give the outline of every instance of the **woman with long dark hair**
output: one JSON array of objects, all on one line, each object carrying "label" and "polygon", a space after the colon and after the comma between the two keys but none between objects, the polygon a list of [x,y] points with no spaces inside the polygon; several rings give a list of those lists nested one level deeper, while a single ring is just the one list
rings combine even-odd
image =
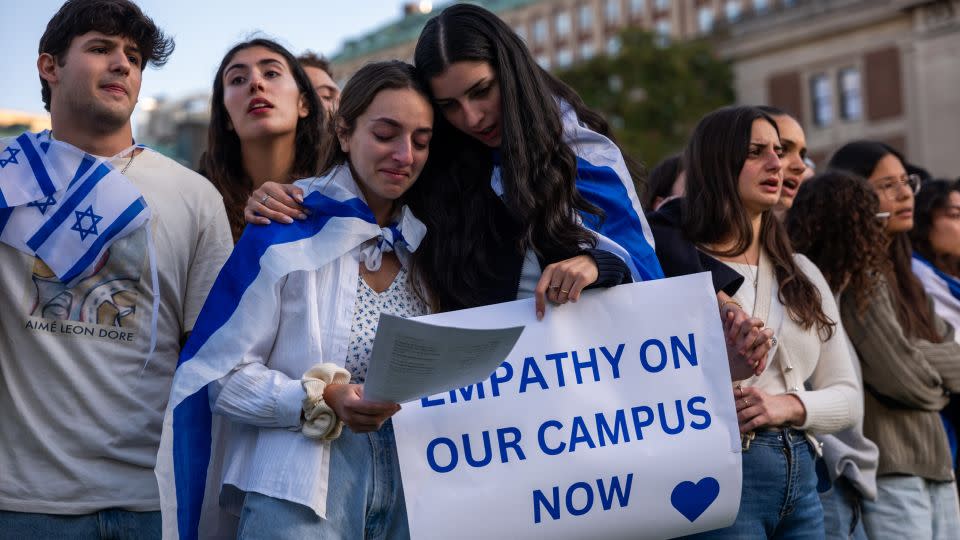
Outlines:
[{"label": "woman with long dark hair", "polygon": [[954,330],[935,313],[922,285],[911,270],[911,246],[908,234],[914,225],[914,196],[920,188],[919,177],[907,174],[902,156],[888,145],[873,141],[855,141],[840,148],[831,158],[828,167],[852,172],[864,178],[879,198],[879,216],[886,223],[884,244],[889,262],[882,276],[884,283],[861,311],[853,300],[841,299],[843,322],[860,358],[865,388],[865,433],[880,449],[877,501],[864,501],[864,521],[868,535],[877,538],[896,537],[950,538],[960,529],[960,513],[948,440],[938,412],[948,403],[948,393],[960,391],[960,346],[954,340]]},{"label": "woman with long dark hair", "polygon": [[702,534],[708,538],[823,538],[823,514],[816,488],[814,433],[831,433],[851,426],[862,413],[857,385],[833,296],[821,273],[805,256],[794,253],[781,223],[771,212],[780,199],[782,150],[776,123],[771,117],[753,107],[727,107],[708,114],[696,126],[684,154],[688,194],[682,201],[682,228],[700,248],[738,271],[747,280],[734,296],[748,312],[776,330],[777,341],[768,371],[740,382],[733,390],[743,443],[743,488],[737,521],[730,527]]},{"label": "woman with long dark hair", "polygon": [[[237,44],[224,56],[214,78],[207,148],[200,168],[223,196],[234,239],[238,239],[244,227],[243,209],[250,194],[265,182],[270,181],[286,184],[298,179],[316,175],[323,127],[324,114],[310,80],[294,56],[283,46],[269,39],[259,38]],[[279,205],[266,197],[260,197],[264,206]],[[289,197],[280,194],[281,204],[294,201]],[[280,221],[291,223],[290,216],[281,216]]]}]

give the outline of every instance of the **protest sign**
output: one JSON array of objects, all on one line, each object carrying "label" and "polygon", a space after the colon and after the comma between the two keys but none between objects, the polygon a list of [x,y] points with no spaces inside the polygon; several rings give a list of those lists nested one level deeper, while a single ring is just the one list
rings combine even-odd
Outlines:
[{"label": "protest sign", "polygon": [[667,538],[727,526],[735,520],[741,489],[740,441],[721,325],[708,273],[587,292],[580,301],[549,309],[543,321],[536,321],[532,299],[419,318],[431,324],[471,328],[527,327],[516,346],[492,376],[477,384],[405,404],[393,419],[412,538]]}]

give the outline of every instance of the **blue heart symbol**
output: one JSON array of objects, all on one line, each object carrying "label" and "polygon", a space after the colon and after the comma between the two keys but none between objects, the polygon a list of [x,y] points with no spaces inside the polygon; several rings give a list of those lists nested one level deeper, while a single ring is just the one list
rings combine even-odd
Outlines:
[{"label": "blue heart symbol", "polygon": [[678,511],[692,523],[701,516],[704,511],[715,501],[719,494],[720,487],[718,481],[712,477],[705,477],[696,484],[690,481],[680,482],[673,490],[671,496],[671,503]]}]

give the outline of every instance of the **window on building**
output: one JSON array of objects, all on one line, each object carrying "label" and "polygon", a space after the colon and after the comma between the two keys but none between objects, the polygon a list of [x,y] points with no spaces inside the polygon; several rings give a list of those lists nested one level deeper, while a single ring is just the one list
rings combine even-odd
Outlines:
[{"label": "window on building", "polygon": [[740,0],[727,0],[724,7],[725,11],[725,16],[728,21],[736,21],[740,17],[742,6]]},{"label": "window on building", "polygon": [[851,67],[840,70],[838,76],[838,80],[840,103],[840,114],[843,119],[853,121],[858,120],[862,118],[862,96],[860,84],[860,74],[857,68]]},{"label": "window on building", "polygon": [[714,21],[714,9],[709,6],[701,6],[698,11],[698,27],[701,33],[708,33],[713,29]]},{"label": "window on building", "polygon": [[572,27],[571,22],[571,14],[567,11],[563,11],[556,14],[555,19],[555,30],[558,37],[565,38],[570,35]]},{"label": "window on building", "polygon": [[672,25],[669,19],[659,19],[655,24],[656,43],[660,46],[664,46],[668,44],[670,40],[672,31]]},{"label": "window on building", "polygon": [[620,0],[606,0],[604,8],[605,14],[605,18],[608,24],[619,24],[621,17],[621,4]]},{"label": "window on building", "polygon": [[580,44],[579,49],[579,56],[581,60],[588,60],[592,58],[596,55],[596,49],[592,41],[587,41]]},{"label": "window on building", "polygon": [[581,4],[578,8],[578,27],[583,31],[588,31],[592,30],[593,24],[593,13],[590,5],[586,4]]},{"label": "window on building", "polygon": [[655,0],[655,8],[660,11],[663,11],[669,9],[670,5],[670,0]]},{"label": "window on building", "polygon": [[539,45],[546,43],[548,30],[547,25],[547,20],[544,18],[537,18],[533,24],[533,38],[534,44]]},{"label": "window on building", "polygon": [[562,47],[556,51],[556,64],[558,68],[565,68],[570,66],[573,62],[573,51],[568,47]]},{"label": "window on building", "polygon": [[821,127],[830,125],[833,120],[833,105],[832,86],[829,78],[827,74],[821,73],[812,76],[810,80],[811,106],[813,120],[816,125]]},{"label": "window on building", "polygon": [[608,39],[605,47],[607,55],[612,56],[618,55],[621,49],[622,45],[621,41],[619,36],[613,36]]},{"label": "window on building", "polygon": [[646,0],[629,0],[629,8],[631,16],[635,18],[643,15],[645,11],[646,7]]}]

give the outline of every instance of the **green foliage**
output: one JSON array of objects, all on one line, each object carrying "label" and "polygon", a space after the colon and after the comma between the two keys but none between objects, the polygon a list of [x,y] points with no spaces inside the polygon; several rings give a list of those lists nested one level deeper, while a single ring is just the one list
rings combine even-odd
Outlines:
[{"label": "green foliage", "polygon": [[618,56],[599,56],[564,71],[555,72],[557,76],[576,90],[588,105],[606,117],[623,149],[649,167],[668,155],[679,152],[696,123],[707,112],[733,102],[732,70],[729,64],[715,57],[707,42],[701,40],[676,42],[661,46],[656,35],[637,29],[628,29],[621,34],[622,45]]}]

